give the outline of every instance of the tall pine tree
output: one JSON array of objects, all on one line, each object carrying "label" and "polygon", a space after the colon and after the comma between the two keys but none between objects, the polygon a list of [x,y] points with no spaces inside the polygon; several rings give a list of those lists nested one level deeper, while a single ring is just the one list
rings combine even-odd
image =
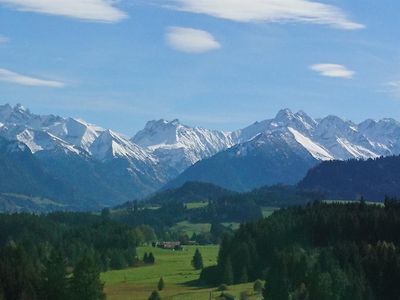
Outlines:
[{"label": "tall pine tree", "polygon": [[196,249],[195,253],[192,260],[192,266],[197,270],[199,270],[203,269],[203,261],[202,256],[199,250],[200,249]]},{"label": "tall pine tree", "polygon": [[93,259],[89,256],[85,255],[77,264],[74,270],[72,280],[71,278],[71,283],[72,299],[77,300],[102,300],[106,299],[103,290],[103,284],[100,280],[100,274]]}]

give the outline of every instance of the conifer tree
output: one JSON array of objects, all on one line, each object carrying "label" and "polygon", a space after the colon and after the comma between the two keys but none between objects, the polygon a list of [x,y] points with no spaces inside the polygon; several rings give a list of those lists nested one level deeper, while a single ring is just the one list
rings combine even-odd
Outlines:
[{"label": "conifer tree", "polygon": [[150,264],[154,264],[155,262],[155,258],[152,252],[151,251],[148,257],[148,263]]},{"label": "conifer tree", "polygon": [[60,300],[69,300],[68,289],[68,283],[66,271],[66,267],[64,259],[60,251],[53,249],[48,260],[45,265],[44,278],[44,282],[42,283],[42,287],[41,298],[45,300],[59,299]]},{"label": "conifer tree", "polygon": [[200,249],[196,249],[195,253],[192,260],[192,266],[197,270],[199,270],[203,269],[203,261],[202,256],[199,250]]},{"label": "conifer tree", "polygon": [[232,264],[231,261],[230,257],[228,257],[225,261],[223,271],[222,280],[225,284],[229,285],[233,284],[234,281]]},{"label": "conifer tree", "polygon": [[71,278],[71,283],[72,299],[77,300],[101,300],[106,299],[103,290],[103,284],[100,280],[100,274],[93,259],[89,256],[85,255],[77,264],[74,270],[72,280]]},{"label": "conifer tree", "polygon": [[164,289],[165,285],[163,278],[162,276],[159,280],[157,288],[158,288],[158,291],[162,291]]},{"label": "conifer tree", "polygon": [[158,291],[153,291],[149,298],[147,299],[150,300],[162,300],[162,299]]}]

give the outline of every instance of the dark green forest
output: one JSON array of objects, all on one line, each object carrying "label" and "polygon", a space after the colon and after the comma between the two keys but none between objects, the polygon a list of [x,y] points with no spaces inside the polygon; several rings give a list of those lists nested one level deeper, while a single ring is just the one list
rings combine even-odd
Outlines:
[{"label": "dark green forest", "polygon": [[343,199],[347,200],[364,198],[373,201],[383,201],[386,196],[393,197],[400,197],[400,156],[392,156],[388,157],[382,157],[374,159],[363,160],[331,161],[327,161],[320,164],[310,170],[305,178],[299,183],[298,187],[305,189],[318,191],[326,195],[326,199]]},{"label": "dark green forest", "polygon": [[144,227],[133,228],[110,220],[107,212],[100,216],[87,213],[54,213],[42,216],[26,214],[0,215],[0,299],[12,300],[29,299],[51,300],[58,299],[77,299],[81,300],[100,299],[105,298],[102,291],[103,287],[99,277],[100,271],[105,271],[111,269],[121,269],[136,264],[136,246],[147,238],[151,238],[151,229]]},{"label": "dark green forest", "polygon": [[275,212],[271,217],[258,222],[245,224],[231,237],[225,237],[221,244],[217,266],[204,269],[201,275],[201,281],[211,284],[230,284],[265,279],[266,283],[263,293],[265,299],[278,300],[294,299],[325,300],[388,300],[400,299],[400,234],[400,203],[386,198],[385,206],[368,205],[364,202],[345,204],[328,204],[318,202],[301,207],[292,207]]}]

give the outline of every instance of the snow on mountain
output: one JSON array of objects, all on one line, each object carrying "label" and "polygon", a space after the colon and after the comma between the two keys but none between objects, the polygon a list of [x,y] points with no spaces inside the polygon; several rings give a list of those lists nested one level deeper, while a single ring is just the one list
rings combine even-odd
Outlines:
[{"label": "snow on mountain", "polygon": [[0,107],[0,122],[4,124],[1,128],[1,135],[6,138],[12,140],[18,140],[25,143],[30,148],[33,153],[43,150],[50,150],[56,147],[63,147],[68,151],[72,151],[76,153],[78,148],[86,150],[103,129],[80,121],[69,118],[66,119],[58,116],[50,115],[37,115],[33,114],[27,109],[20,105],[13,107],[7,104]]},{"label": "snow on mountain", "polygon": [[386,153],[395,154],[400,153],[400,122],[393,119],[386,118],[378,121],[373,120],[369,119],[359,124],[358,129],[362,134],[368,138],[375,147],[382,149],[383,153],[388,152]]},{"label": "snow on mountain", "polygon": [[304,177],[309,169],[318,164],[318,160],[311,155],[294,137],[293,133],[288,129],[283,127],[278,130],[272,131],[267,131],[259,134],[250,140],[236,145],[230,148],[220,152],[210,158],[198,162],[184,171],[175,179],[168,183],[165,188],[177,187],[189,181],[195,181],[211,183],[233,190],[241,192],[249,190],[266,185],[283,184],[294,184]]},{"label": "snow on mountain", "polygon": [[212,157],[229,149],[227,157],[234,155],[242,158],[255,153],[259,156],[265,158],[259,151],[265,151],[273,160],[274,156],[273,148],[279,155],[280,162],[287,154],[287,159],[310,159],[306,153],[314,160],[319,161],[338,159],[343,160],[353,158],[372,158],[383,156],[400,154],[400,123],[392,119],[374,120],[367,120],[359,124],[332,115],[318,120],[312,118],[302,111],[294,112],[288,109],[283,109],[273,118],[258,122],[234,132],[226,132],[182,125],[178,120],[169,121],[163,120],[151,121],[131,139],[113,131],[86,122],[82,120],[51,115],[35,115],[21,105],[12,106],[0,104],[0,136],[10,140],[19,141],[28,147],[34,154],[46,151],[61,151],[90,158],[103,163],[124,160],[123,167],[134,170],[135,180],[141,184],[150,178],[150,184],[146,184],[147,189],[178,175],[189,167],[206,158]]},{"label": "snow on mountain", "polygon": [[25,144],[30,150],[33,153],[46,150],[48,151],[55,150],[61,150],[67,153],[81,154],[81,150],[73,145],[70,144],[46,131],[33,129],[28,127],[23,126],[14,124],[1,126],[0,129],[0,135],[8,140],[18,141]]},{"label": "snow on mountain", "polygon": [[54,123],[54,124],[48,127],[48,131],[54,135],[62,139],[71,144],[81,148],[88,151],[93,142],[97,139],[104,130],[104,129],[98,126],[87,123],[84,121],[71,118],[67,118],[61,122]]},{"label": "snow on mountain", "polygon": [[178,173],[198,161],[211,156],[221,151],[234,145],[235,143],[234,139],[230,133],[196,127],[191,127],[181,124],[178,120],[168,121],[161,119],[161,120],[148,122],[143,130],[139,131],[132,139],[133,142],[143,147],[147,147],[161,162],[176,169]]},{"label": "snow on mountain", "polygon": [[110,130],[106,130],[100,134],[100,135],[91,145],[89,150],[93,157],[99,160],[104,161],[109,160],[115,158],[125,158],[140,161],[147,161],[152,163],[156,163],[156,159],[146,150],[136,145],[121,135]]},{"label": "snow on mountain", "polygon": [[327,160],[333,160],[334,158],[330,153],[321,146],[312,141],[311,139],[301,134],[301,133],[290,127],[288,127],[289,131],[293,134],[296,141],[300,144],[315,158],[322,161]]},{"label": "snow on mountain", "polygon": [[243,129],[239,130],[234,133],[237,138],[239,142],[244,142],[250,140],[260,133],[266,132],[270,132],[283,129],[281,128],[296,128],[297,132],[309,134],[313,130],[318,123],[313,119],[301,111],[294,113],[288,109],[284,109],[279,111],[274,119],[270,119],[255,123]]},{"label": "snow on mountain", "polygon": [[385,119],[377,122],[372,120],[368,120],[360,124],[356,124],[350,121],[344,120],[336,116],[329,116],[322,119],[316,120],[301,111],[294,113],[288,109],[279,111],[275,118],[257,122],[241,130],[238,130],[235,134],[239,142],[245,142],[264,132],[270,132],[286,130],[290,130],[296,140],[312,155],[319,160],[330,160],[334,159],[343,160],[353,158],[361,158],[363,159],[396,154],[400,154],[400,123],[390,119]]}]

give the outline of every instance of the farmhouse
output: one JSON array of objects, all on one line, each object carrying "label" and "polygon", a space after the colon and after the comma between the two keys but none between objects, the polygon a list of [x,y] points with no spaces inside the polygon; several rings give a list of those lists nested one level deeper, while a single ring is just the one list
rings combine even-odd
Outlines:
[{"label": "farmhouse", "polygon": [[181,242],[177,241],[167,241],[165,242],[161,242],[157,244],[157,247],[164,249],[175,250],[182,250]]}]

